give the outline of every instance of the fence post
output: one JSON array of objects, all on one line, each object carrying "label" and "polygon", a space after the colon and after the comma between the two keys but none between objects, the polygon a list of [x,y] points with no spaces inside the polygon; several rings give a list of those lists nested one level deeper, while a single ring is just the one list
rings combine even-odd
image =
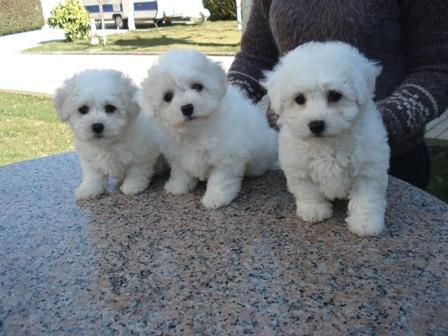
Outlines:
[{"label": "fence post", "polygon": [[236,0],[237,19],[237,30],[240,31],[242,30],[242,17],[241,4],[241,0]]},{"label": "fence post", "polygon": [[101,21],[102,34],[103,40],[103,45],[106,45],[107,43],[107,39],[105,23],[104,19],[103,6],[103,1],[101,0],[99,0],[99,9]]}]

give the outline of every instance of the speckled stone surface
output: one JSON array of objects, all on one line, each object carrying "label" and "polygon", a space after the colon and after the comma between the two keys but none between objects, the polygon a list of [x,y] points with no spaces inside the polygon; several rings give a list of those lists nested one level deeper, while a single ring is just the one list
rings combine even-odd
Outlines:
[{"label": "speckled stone surface", "polygon": [[146,193],[128,198],[115,190],[95,201],[74,203],[73,191],[81,179],[76,154],[65,154],[0,168],[0,334],[11,335],[61,334],[80,335],[116,334],[191,335],[249,334],[260,335],[302,334],[385,335],[448,335],[448,205],[429,195],[395,179],[391,179],[388,195],[387,228],[379,238],[359,238],[350,233],[343,222],[346,204],[338,203],[335,217],[327,222],[311,225],[301,223],[296,216],[293,199],[286,189],[284,178],[278,173],[245,181],[240,197],[228,207],[212,211],[204,209],[199,203],[205,186],[186,196],[169,196],[162,192],[164,177],[155,181]]}]

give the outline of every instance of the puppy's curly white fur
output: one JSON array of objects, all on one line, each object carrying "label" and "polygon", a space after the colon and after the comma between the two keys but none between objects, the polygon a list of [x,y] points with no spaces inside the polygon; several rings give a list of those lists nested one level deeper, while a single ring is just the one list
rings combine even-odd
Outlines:
[{"label": "puppy's curly white fur", "polygon": [[347,223],[350,230],[357,235],[375,235],[380,233],[384,226],[384,217],[386,205],[385,197],[388,180],[387,174],[390,152],[387,140],[387,133],[373,99],[376,79],[382,68],[370,61],[351,46],[341,42],[311,42],[300,46],[283,57],[273,71],[266,74],[265,82],[273,109],[279,116],[280,133],[279,138],[279,152],[280,164],[286,176],[289,191],[296,197],[297,215],[307,222],[316,222],[324,220],[332,215],[332,205],[329,201],[339,198],[349,198]]},{"label": "puppy's curly white fur", "polygon": [[54,101],[55,108],[61,121],[68,122],[73,134],[75,146],[79,154],[83,177],[81,185],[77,188],[75,193],[76,199],[86,199],[96,197],[104,193],[107,182],[107,177],[114,177],[123,181],[120,188],[123,193],[132,195],[144,191],[149,184],[155,170],[160,153],[151,135],[149,120],[140,110],[138,106],[133,100],[137,88],[128,77],[116,70],[103,70],[91,69],[78,73],[64,81],[61,87],[56,90]]},{"label": "puppy's curly white fur", "polygon": [[176,194],[187,193],[194,188],[198,180],[207,180],[207,189],[202,201],[203,205],[208,208],[216,208],[229,204],[239,193],[243,176],[256,176],[262,174],[269,169],[277,167],[277,156],[278,144],[276,132],[269,128],[264,110],[255,105],[235,87],[228,84],[224,70],[198,51],[190,50],[171,50],[159,58],[157,63],[151,67],[137,96],[137,100],[144,111],[154,119],[158,127],[155,133],[157,142],[171,167],[171,176],[164,189],[169,193]]}]

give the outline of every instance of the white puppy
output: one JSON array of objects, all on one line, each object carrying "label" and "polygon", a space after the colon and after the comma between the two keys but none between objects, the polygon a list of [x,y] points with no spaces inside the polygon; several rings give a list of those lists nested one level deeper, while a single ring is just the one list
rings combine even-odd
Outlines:
[{"label": "white puppy", "polygon": [[107,177],[114,177],[123,181],[120,188],[123,193],[131,195],[139,193],[145,190],[149,184],[160,154],[151,136],[149,120],[139,109],[138,105],[133,100],[137,88],[128,77],[118,71],[112,70],[86,70],[66,80],[56,92],[54,102],[59,118],[70,125],[74,137],[75,147],[79,153],[83,177],[82,183],[76,190],[76,199],[94,198],[104,193],[107,182]]},{"label": "white puppy", "polygon": [[273,71],[266,74],[266,85],[273,109],[279,116],[280,131],[279,140],[279,152],[280,164],[286,176],[288,188],[295,196],[298,216],[309,222],[318,222],[330,217],[332,213],[332,204],[328,201],[345,197],[349,199],[347,224],[350,230],[357,235],[375,235],[380,233],[384,226],[384,217],[386,204],[385,197],[388,180],[389,150],[386,131],[373,99],[376,79],[382,68],[367,59],[351,46],[341,42],[330,42],[322,43],[312,42],[300,46],[283,57]]},{"label": "white puppy", "polygon": [[172,50],[161,56],[148,72],[148,76],[143,82],[137,98],[143,110],[155,119],[157,124],[156,139],[171,168],[171,176],[165,187],[166,192],[173,194],[189,193],[195,186],[198,180],[207,180],[207,189],[202,201],[203,205],[208,208],[217,208],[228,204],[238,195],[244,175],[253,176],[261,175],[269,169],[276,167],[278,142],[276,132],[269,128],[264,111],[251,103],[237,88],[228,84],[224,70],[199,52],[192,50]]}]

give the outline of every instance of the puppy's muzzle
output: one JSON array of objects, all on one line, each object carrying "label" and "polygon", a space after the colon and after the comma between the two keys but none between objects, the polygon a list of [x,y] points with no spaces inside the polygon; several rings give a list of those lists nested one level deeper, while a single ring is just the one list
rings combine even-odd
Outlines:
[{"label": "puppy's muzzle", "polygon": [[308,125],[309,128],[312,133],[317,136],[321,136],[325,129],[325,122],[322,120],[313,120],[315,121],[311,121]]},{"label": "puppy's muzzle", "polygon": [[187,104],[182,106],[181,105],[181,110],[183,115],[189,119],[191,119],[194,111],[194,106],[191,104]]},{"label": "puppy's muzzle", "polygon": [[104,125],[101,123],[95,123],[91,125],[92,130],[95,134],[96,135],[100,135],[104,130]]}]

